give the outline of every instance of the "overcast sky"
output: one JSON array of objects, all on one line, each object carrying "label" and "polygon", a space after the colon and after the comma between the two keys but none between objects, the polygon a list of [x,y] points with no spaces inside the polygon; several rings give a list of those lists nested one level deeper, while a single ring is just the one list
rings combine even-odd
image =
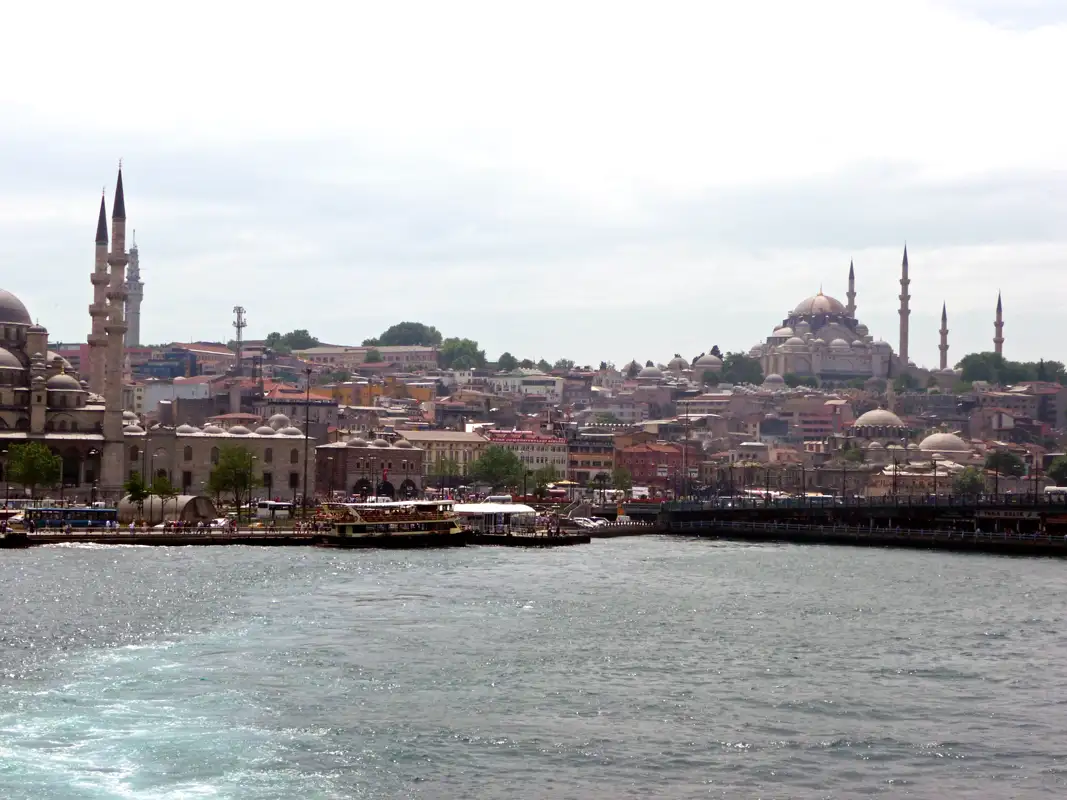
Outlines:
[{"label": "overcast sky", "polygon": [[106,183],[110,210],[117,160],[124,158],[128,225],[137,230],[145,288],[141,340],[231,339],[232,306],[247,308],[249,339],[301,327],[333,343],[355,344],[402,319],[434,324],[445,334],[476,338],[494,359],[504,349],[519,357],[666,361],[675,353],[747,349],[767,335],[799,300],[822,289],[844,301],[849,260],[856,261],[858,318],[897,348],[900,251],[908,243],[912,279],[911,356],[936,367],[940,305],[948,301],[952,360],[991,347],[996,291],[1003,290],[1007,357],[1067,359],[1060,330],[1067,301],[1067,140],[1063,79],[1067,72],[1067,3],[1057,0],[642,2],[242,4],[200,3],[17,4],[5,9],[6,38],[0,52],[0,285],[17,294],[57,341],[85,341],[98,194]]}]

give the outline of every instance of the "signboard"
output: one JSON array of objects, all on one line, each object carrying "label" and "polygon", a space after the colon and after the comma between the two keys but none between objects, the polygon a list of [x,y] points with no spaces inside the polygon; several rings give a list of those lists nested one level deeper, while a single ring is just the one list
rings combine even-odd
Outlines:
[{"label": "signboard", "polygon": [[658,477],[667,477],[668,473],[668,469],[666,465],[661,465],[657,467],[656,473]]},{"label": "signboard", "polygon": [[983,510],[978,512],[978,517],[982,518],[999,519],[1041,519],[1041,512],[1033,511],[1007,510]]},{"label": "signboard", "polygon": [[688,473],[690,478],[697,478],[699,475],[699,468],[689,468]]}]

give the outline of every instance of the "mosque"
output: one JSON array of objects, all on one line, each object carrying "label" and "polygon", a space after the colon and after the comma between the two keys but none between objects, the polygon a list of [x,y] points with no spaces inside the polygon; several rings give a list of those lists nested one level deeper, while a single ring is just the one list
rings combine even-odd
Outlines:
[{"label": "mosque", "polygon": [[[805,299],[792,309],[766,340],[750,349],[749,356],[758,359],[769,383],[786,374],[817,378],[820,383],[842,383],[857,379],[890,379],[909,372],[926,384],[933,375],[941,381],[957,379],[957,372],[948,366],[948,348],[947,308],[943,305],[940,334],[940,369],[929,371],[918,369],[908,356],[910,283],[907,247],[903,254],[901,276],[899,346],[895,353],[890,344],[871,335],[868,327],[856,318],[855,266],[849,265],[847,303],[842,302],[821,292]],[[1002,355],[1003,337],[1002,303],[998,294],[995,322],[994,351]]]}]

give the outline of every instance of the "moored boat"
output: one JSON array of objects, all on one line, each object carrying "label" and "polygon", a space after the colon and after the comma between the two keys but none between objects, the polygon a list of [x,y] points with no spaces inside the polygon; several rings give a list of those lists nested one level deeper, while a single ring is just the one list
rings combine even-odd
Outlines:
[{"label": "moored boat", "polygon": [[450,500],[407,500],[386,502],[330,504],[326,509],[331,518],[331,532],[317,537],[316,543],[325,546],[351,548],[385,548],[408,549],[431,547],[450,547],[466,545],[466,539]]}]

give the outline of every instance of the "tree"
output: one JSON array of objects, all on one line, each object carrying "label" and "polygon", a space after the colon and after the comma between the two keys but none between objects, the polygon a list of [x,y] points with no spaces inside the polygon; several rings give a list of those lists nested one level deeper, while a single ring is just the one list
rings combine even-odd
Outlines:
[{"label": "tree", "polygon": [[893,384],[894,391],[898,393],[902,393],[915,390],[919,387],[919,382],[912,374],[905,372],[899,375],[894,379]]},{"label": "tree", "polygon": [[850,447],[850,448],[843,450],[841,455],[842,459],[851,463],[863,463],[864,459],[864,454],[863,450],[857,447]]},{"label": "tree", "polygon": [[439,486],[447,480],[459,475],[461,471],[459,462],[454,458],[448,458],[446,457],[434,462],[431,467],[431,475],[439,479]]},{"label": "tree", "polygon": [[150,485],[144,479],[140,472],[132,472],[123,484],[123,492],[129,499],[131,503],[137,504],[141,516],[143,517],[144,502],[152,493]]},{"label": "tree", "polygon": [[165,475],[157,475],[153,480],[149,493],[160,498],[161,514],[161,519],[165,519],[165,507],[167,501],[180,495],[178,489],[174,487],[169,478]]},{"label": "tree", "polygon": [[371,348],[365,353],[364,363],[382,363],[383,359],[382,354],[377,349]]},{"label": "tree", "polygon": [[757,385],[763,382],[764,376],[758,360],[740,352],[732,352],[726,354],[723,360],[723,367],[720,380],[734,384],[750,384]]},{"label": "tree", "polygon": [[542,372],[548,373],[552,370],[552,366],[547,360],[543,359],[539,359],[535,366]]},{"label": "tree", "polygon": [[557,360],[553,366],[554,370],[569,371],[573,369],[575,365],[575,361],[566,358],[562,358]]},{"label": "tree", "polygon": [[1010,361],[993,352],[967,354],[956,366],[962,370],[962,380],[967,382],[982,381],[995,384],[1006,385],[1019,383],[1025,381],[1045,380],[1067,385],[1067,377],[1063,363],[1058,361],[1042,359],[1036,362],[1022,362]]},{"label": "tree", "polygon": [[518,360],[509,352],[505,352],[497,359],[497,366],[499,370],[510,372],[518,368],[519,364]]},{"label": "tree", "polygon": [[953,486],[955,493],[964,496],[975,496],[981,494],[985,491],[985,476],[982,470],[976,467],[967,467],[954,478]]},{"label": "tree", "polygon": [[217,496],[230,494],[239,513],[245,497],[250,498],[253,486],[258,485],[253,476],[254,457],[245,447],[238,445],[223,445],[219,452],[219,460],[210,473],[208,485],[211,492]]},{"label": "tree", "polygon": [[525,369],[532,369],[537,366],[533,360],[529,359],[524,359],[519,362],[518,366]]},{"label": "tree", "polygon": [[782,377],[787,386],[794,388],[800,385],[801,378],[797,374],[789,372],[784,374]]},{"label": "tree", "polygon": [[1067,456],[1057,456],[1051,463],[1047,471],[1047,476],[1054,481],[1056,486],[1067,486]]},{"label": "tree", "polygon": [[288,355],[294,350],[300,350],[317,346],[321,343],[305,329],[298,329],[285,334],[274,332],[269,333],[264,341],[266,347],[281,355]]},{"label": "tree", "polygon": [[622,466],[616,466],[612,472],[611,481],[614,488],[627,493],[631,491],[633,485],[631,472],[626,467]]},{"label": "tree", "polygon": [[422,323],[405,321],[391,326],[378,337],[364,340],[362,346],[416,346],[433,347],[442,345],[442,335],[435,327],[426,325]]},{"label": "tree", "polygon": [[560,477],[553,464],[549,464],[533,472],[533,477],[535,489],[546,488],[550,484],[555,483]]},{"label": "tree", "polygon": [[325,383],[343,383],[349,381],[352,377],[350,372],[343,369],[323,374],[320,377],[320,382]]},{"label": "tree", "polygon": [[626,377],[631,380],[635,378],[640,373],[640,368],[636,361],[631,361],[626,370]]},{"label": "tree", "polygon": [[438,360],[441,367],[445,369],[467,369],[480,368],[486,365],[485,351],[478,349],[478,343],[470,339],[463,339],[452,337],[443,340],[438,353]]},{"label": "tree", "polygon": [[702,378],[704,385],[711,387],[719,386],[718,385],[720,381],[719,372],[710,369],[703,371]]},{"label": "tree", "polygon": [[28,442],[23,444],[13,444],[9,446],[7,467],[8,473],[8,480],[18,483],[30,489],[31,499],[36,499],[36,490],[38,486],[50,487],[60,483],[62,476],[62,458],[40,442]]},{"label": "tree", "polygon": [[488,447],[478,459],[471,465],[470,473],[476,480],[488,484],[494,488],[513,488],[522,482],[525,469],[519,457],[512,451],[499,446],[492,445]]},{"label": "tree", "polygon": [[621,421],[613,414],[609,412],[598,412],[594,414],[594,422],[597,424],[621,424]]},{"label": "tree", "polygon": [[1024,463],[1021,458],[1015,454],[1007,451],[995,451],[988,455],[985,462],[985,469],[997,472],[1001,475],[1012,477],[1020,477],[1025,474],[1026,468]]}]

